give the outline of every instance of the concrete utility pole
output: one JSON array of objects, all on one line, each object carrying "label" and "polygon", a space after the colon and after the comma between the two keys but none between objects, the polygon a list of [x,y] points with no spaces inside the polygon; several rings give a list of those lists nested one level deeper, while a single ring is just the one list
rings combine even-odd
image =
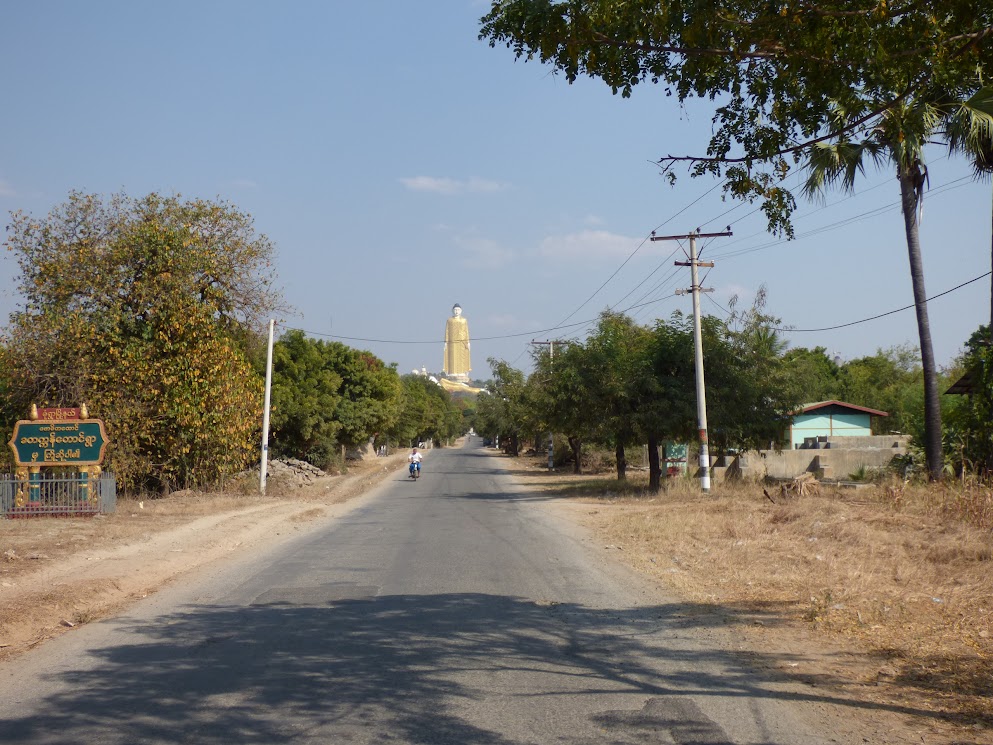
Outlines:
[{"label": "concrete utility pole", "polygon": [[[549,434],[548,449],[548,470],[553,470],[554,464],[553,454],[554,448],[553,434],[550,430]],[[554,360],[554,340],[542,342],[531,340],[532,345],[549,345],[549,353],[550,363]]]},{"label": "concrete utility pole", "polygon": [[264,395],[263,428],[261,450],[260,475],[260,494],[265,497],[268,459],[268,445],[270,418],[270,406],[272,375],[273,347],[275,320],[270,318],[268,332],[267,360]]},{"label": "concrete utility pole", "polygon": [[[726,232],[705,234],[698,231],[676,236],[651,236],[651,241],[689,239],[690,249],[689,262],[673,262],[677,266],[689,266],[691,270],[691,287],[694,322],[694,350],[698,424],[700,452],[699,456],[700,470],[700,483],[702,491],[707,494],[710,490],[710,458],[709,453],[705,382],[699,293],[713,290],[700,288],[698,277],[698,267],[714,267],[714,262],[701,262],[697,258],[696,238],[707,238],[732,236],[730,228]],[[676,294],[684,294],[685,291]]]}]

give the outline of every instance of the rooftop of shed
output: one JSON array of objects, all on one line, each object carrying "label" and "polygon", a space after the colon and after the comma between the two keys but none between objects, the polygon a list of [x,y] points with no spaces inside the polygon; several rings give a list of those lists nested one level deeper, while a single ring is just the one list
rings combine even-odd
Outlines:
[{"label": "rooftop of shed", "polygon": [[831,407],[836,407],[859,413],[866,413],[872,416],[888,416],[887,412],[882,411],[869,408],[836,400],[830,400],[805,404],[794,414],[804,414]]}]

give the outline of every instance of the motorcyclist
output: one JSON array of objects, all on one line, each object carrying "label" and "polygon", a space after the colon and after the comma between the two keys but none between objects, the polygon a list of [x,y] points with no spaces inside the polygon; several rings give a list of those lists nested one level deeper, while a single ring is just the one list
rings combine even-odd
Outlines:
[{"label": "motorcyclist", "polygon": [[[411,477],[418,475],[421,469],[421,464],[422,456],[416,448],[413,448],[411,453],[408,457],[409,465],[409,472]],[[417,474],[414,474],[416,470]]]}]

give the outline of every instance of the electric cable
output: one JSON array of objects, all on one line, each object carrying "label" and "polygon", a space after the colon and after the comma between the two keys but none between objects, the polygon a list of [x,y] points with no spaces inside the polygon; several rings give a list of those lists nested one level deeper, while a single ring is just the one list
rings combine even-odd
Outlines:
[{"label": "electric cable", "polygon": [[[916,303],[905,306],[869,317],[838,325],[820,328],[802,329],[790,327],[762,326],[762,328],[783,333],[801,333],[830,331],[857,325],[871,321],[911,309],[916,307]],[[987,272],[925,299],[925,304],[958,290],[993,274],[993,270]],[[707,295],[707,299],[729,317],[733,315],[732,311]]]},{"label": "electric cable", "polygon": [[651,234],[643,239],[634,250],[616,270],[598,287],[596,291],[565,318],[559,324],[560,326],[584,307],[605,287],[642,248],[650,239],[654,232],[667,224],[710,194],[725,182],[721,181],[716,183],[708,190],[668,218],[653,230]]}]

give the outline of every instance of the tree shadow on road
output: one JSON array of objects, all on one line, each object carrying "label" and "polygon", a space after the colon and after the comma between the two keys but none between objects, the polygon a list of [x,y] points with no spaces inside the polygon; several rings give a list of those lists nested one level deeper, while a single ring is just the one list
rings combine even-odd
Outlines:
[{"label": "tree shadow on road", "polygon": [[697,704],[715,696],[752,713],[751,701],[832,704],[853,709],[933,716],[930,712],[845,698],[815,687],[786,685],[773,669],[784,660],[773,653],[749,661],[765,668],[763,674],[717,650],[687,641],[690,629],[721,624],[718,614],[685,603],[618,609],[473,593],[374,596],[375,589],[336,584],[268,594],[251,606],[193,606],[147,623],[113,620],[127,641],[90,652],[95,663],[87,668],[52,673],[50,683],[69,683],[70,689],[45,697],[42,710],[18,715],[8,701],[0,725],[2,742],[115,743],[177,742],[263,744],[319,742],[396,742],[470,745],[513,745],[538,742],[523,721],[499,733],[473,713],[488,706],[529,707],[539,716],[554,714],[564,697],[582,695],[591,700],[615,694],[638,694],[644,709],[587,711],[573,736],[563,731],[560,742],[609,745],[671,742],[707,744],[731,741]]}]

